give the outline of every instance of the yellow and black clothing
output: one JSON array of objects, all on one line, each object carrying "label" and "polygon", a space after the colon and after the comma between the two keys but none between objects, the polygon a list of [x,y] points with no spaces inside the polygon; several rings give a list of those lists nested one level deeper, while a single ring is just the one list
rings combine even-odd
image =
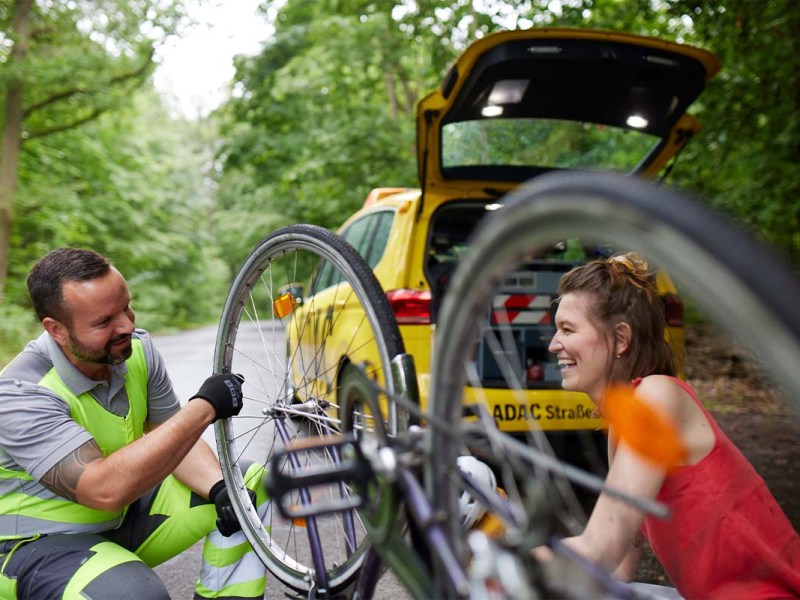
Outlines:
[{"label": "yellow and black clothing", "polygon": [[[143,435],[146,423],[162,423],[180,408],[161,358],[144,330],[134,332],[132,356],[123,364],[114,366],[110,382],[96,382],[85,377],[66,358],[47,332],[32,342],[0,374],[0,422],[5,423],[0,434],[0,598],[117,598],[168,597],[166,590],[151,568],[173,557],[207,535],[202,571],[196,590],[200,597],[262,598],[266,574],[241,533],[225,539],[215,530],[216,508],[172,476],[119,513],[99,511],[62,498],[38,483],[42,475],[89,439],[94,439],[106,456]],[[268,501],[259,477],[253,477],[258,505]],[[125,591],[124,581],[136,581]]]}]

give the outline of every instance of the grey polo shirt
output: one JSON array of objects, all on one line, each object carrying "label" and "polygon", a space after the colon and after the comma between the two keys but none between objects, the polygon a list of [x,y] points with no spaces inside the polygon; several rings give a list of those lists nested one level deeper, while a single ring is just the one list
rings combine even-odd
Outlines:
[{"label": "grey polo shirt", "polygon": [[[127,366],[123,364],[112,366],[111,382],[91,380],[70,363],[58,345],[47,332],[43,332],[38,338],[28,343],[23,350],[0,374],[0,467],[26,471],[37,481],[58,462],[92,438],[88,431],[72,419],[67,402],[48,389],[36,384],[53,366],[65,384],[77,395],[88,392],[107,410],[122,417],[128,413],[128,401],[125,385]],[[161,424],[181,408],[167,373],[163,359],[155,348],[149,335],[143,330],[136,330],[133,335],[142,341],[148,375],[148,424]]]}]

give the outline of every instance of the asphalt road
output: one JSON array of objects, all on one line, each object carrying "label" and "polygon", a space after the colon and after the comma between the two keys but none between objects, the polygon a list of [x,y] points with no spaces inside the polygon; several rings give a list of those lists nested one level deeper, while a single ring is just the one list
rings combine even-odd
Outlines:
[{"label": "asphalt road", "polygon": [[[166,363],[178,397],[184,402],[197,391],[207,376],[212,373],[213,356],[217,327],[213,326],[166,336],[155,337],[155,342]],[[189,600],[193,597],[194,584],[200,570],[202,546],[202,540],[180,555],[157,567],[155,571],[165,583],[173,600]],[[410,597],[392,576],[388,575],[382,581],[375,597],[400,600]],[[270,600],[285,599],[288,590],[268,575],[267,593],[264,597]],[[216,448],[213,428],[209,428],[203,436],[212,448]]]},{"label": "asphalt road", "polygon": [[[155,342],[166,363],[178,397],[184,402],[197,391],[207,376],[211,374],[216,331],[216,327],[209,327],[168,336],[157,336]],[[165,583],[173,600],[187,600],[193,597],[194,583],[200,571],[202,541],[183,553],[154,569]],[[209,428],[203,437],[215,448],[213,429]]]}]

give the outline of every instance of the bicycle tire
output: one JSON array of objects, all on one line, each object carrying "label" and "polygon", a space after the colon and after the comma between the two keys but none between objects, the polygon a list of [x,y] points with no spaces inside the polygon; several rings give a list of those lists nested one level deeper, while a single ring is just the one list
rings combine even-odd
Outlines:
[{"label": "bicycle tire", "polygon": [[[505,272],[532,253],[568,238],[580,238],[582,242],[611,243],[617,250],[634,249],[671,275],[681,290],[689,293],[721,329],[753,351],[765,368],[793,401],[795,411],[800,407],[800,379],[793,374],[800,361],[800,312],[795,307],[800,294],[798,278],[776,253],[757,242],[732,223],[687,196],[632,177],[607,174],[560,174],[545,175],[522,186],[503,201],[503,207],[485,220],[473,236],[472,243],[456,271],[442,307],[435,343],[429,410],[431,423],[461,423],[465,385],[472,387],[478,383],[468,377],[469,361],[487,322],[487,308]],[[465,569],[470,559],[466,532],[459,521],[458,498],[463,488],[453,483],[457,456],[487,443],[471,429],[467,438],[465,426],[451,430],[431,425],[426,432],[426,488],[438,513],[445,516],[448,535]],[[508,462],[507,456],[494,456],[494,460]],[[521,498],[516,510],[526,510]]]},{"label": "bicycle tire", "polygon": [[[356,400],[337,398],[345,407],[337,406],[334,400],[339,384],[338,373],[355,371],[361,358],[369,354],[368,375],[388,397],[396,391],[389,363],[405,349],[386,295],[365,261],[343,238],[324,228],[304,224],[283,227],[260,241],[246,258],[232,284],[221,317],[214,357],[214,371],[243,373],[245,405],[240,415],[216,422],[215,431],[223,475],[244,532],[256,554],[272,575],[294,591],[319,594],[322,581],[329,595],[339,594],[354,582],[369,542],[365,525],[356,513],[309,518],[304,524],[282,519],[271,502],[257,508],[267,514],[262,518],[252,504],[242,472],[250,459],[270,468],[285,468],[269,463],[274,450],[285,446],[278,432],[284,431],[291,439],[340,432],[340,419],[350,424],[345,427],[370,427],[353,414],[363,403],[364,385],[350,385],[360,395]],[[318,281],[329,268],[329,286],[321,285],[314,295],[298,299],[299,281],[314,272]],[[324,577],[315,569],[312,551],[321,546],[309,536],[312,528],[325,538]],[[378,428],[378,436],[403,429],[405,421],[396,410],[387,412],[385,427]],[[332,496],[348,493],[344,485],[327,485],[323,492]],[[349,323],[353,328],[345,347],[337,350],[345,336],[340,331]],[[329,463],[336,458],[320,451],[319,461]],[[257,343],[250,350],[252,335]]]}]

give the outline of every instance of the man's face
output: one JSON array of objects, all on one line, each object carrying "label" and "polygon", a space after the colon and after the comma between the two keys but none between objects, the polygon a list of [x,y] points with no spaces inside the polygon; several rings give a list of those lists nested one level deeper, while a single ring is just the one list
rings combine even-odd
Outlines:
[{"label": "man's face", "polygon": [[64,284],[62,294],[66,311],[69,316],[64,326],[66,331],[59,343],[72,362],[80,367],[80,363],[88,363],[98,365],[110,365],[122,363],[132,354],[131,335],[134,331],[135,315],[130,305],[131,296],[124,278],[116,269],[112,268],[105,276],[90,281],[76,282],[72,281]]}]

